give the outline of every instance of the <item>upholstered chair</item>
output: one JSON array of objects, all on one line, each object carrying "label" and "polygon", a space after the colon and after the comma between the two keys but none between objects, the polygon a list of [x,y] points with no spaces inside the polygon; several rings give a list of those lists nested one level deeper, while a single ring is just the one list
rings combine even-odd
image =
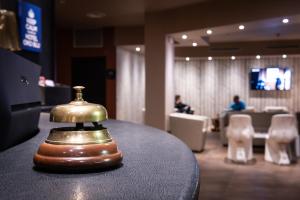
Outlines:
[{"label": "upholstered chair", "polygon": [[227,133],[226,134],[228,138],[228,147],[227,158],[232,161],[237,162],[247,163],[249,161],[253,159],[253,154],[252,141],[254,134],[254,130],[252,126],[251,119],[252,118],[248,115],[242,114],[231,115],[229,122],[229,125],[227,129]]},{"label": "upholstered chair", "polygon": [[288,108],[284,106],[266,106],[264,109],[265,112],[287,112],[288,110]]},{"label": "upholstered chair", "polygon": [[170,123],[170,129],[171,133],[185,143],[191,150],[200,152],[204,150],[207,132],[209,128],[209,118],[205,116],[195,115],[186,114],[182,113],[173,113],[169,115]]},{"label": "upholstered chair", "polygon": [[292,155],[291,143],[296,139],[298,134],[297,127],[297,122],[295,116],[291,114],[277,114],[272,117],[272,120],[271,125],[268,132],[268,137],[266,141],[265,150],[265,160],[271,162],[282,165],[287,165],[291,163]]},{"label": "upholstered chair", "polygon": [[255,112],[255,107],[253,106],[247,106],[245,110],[242,111],[249,112]]}]

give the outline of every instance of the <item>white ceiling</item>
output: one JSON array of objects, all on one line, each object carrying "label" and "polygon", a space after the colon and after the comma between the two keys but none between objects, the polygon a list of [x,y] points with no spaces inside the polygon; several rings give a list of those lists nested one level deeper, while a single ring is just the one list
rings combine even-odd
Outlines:
[{"label": "white ceiling", "polygon": [[[195,30],[187,32],[171,34],[177,43],[176,47],[177,46],[192,46],[192,42],[197,42],[199,46],[209,46],[210,43],[235,42],[247,42],[258,41],[281,40],[293,40],[300,39],[300,15],[286,17],[291,21],[287,24],[283,24],[282,21],[283,17],[250,22],[223,26],[217,27],[210,27],[214,34],[207,35],[206,31],[208,29]],[[240,24],[244,24],[245,29],[241,31],[238,28]],[[182,34],[188,35],[188,39],[185,40],[181,39]]]}]

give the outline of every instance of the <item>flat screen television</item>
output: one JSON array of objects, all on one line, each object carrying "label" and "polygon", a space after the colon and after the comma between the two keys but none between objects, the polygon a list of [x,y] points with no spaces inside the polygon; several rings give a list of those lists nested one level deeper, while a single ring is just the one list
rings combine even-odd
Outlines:
[{"label": "flat screen television", "polygon": [[291,88],[291,69],[286,67],[268,67],[266,68],[252,68],[250,72],[250,86],[251,90],[260,90],[269,91],[276,90],[283,91],[290,90]]}]

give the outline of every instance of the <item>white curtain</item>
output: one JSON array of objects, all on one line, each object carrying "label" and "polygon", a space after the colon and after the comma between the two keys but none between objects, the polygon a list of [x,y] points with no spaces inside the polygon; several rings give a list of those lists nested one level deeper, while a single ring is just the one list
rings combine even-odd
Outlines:
[{"label": "white curtain", "polygon": [[140,123],[144,123],[144,112],[143,110],[145,106],[145,66],[144,55],[118,46],[117,51],[117,119]]},{"label": "white curtain", "polygon": [[[263,110],[265,106],[286,106],[291,111],[296,111],[300,110],[300,56],[295,55],[284,59],[280,56],[265,56],[258,60],[253,57],[239,57],[233,61],[227,57],[219,58],[215,58],[211,61],[208,61],[207,58],[191,58],[188,63],[184,58],[176,58],[174,69],[174,78],[175,94],[181,95],[184,103],[191,105],[196,114],[205,115],[211,117],[215,117],[229,105],[234,95],[239,95],[244,102],[249,106],[254,106],[257,111]],[[289,67],[292,71],[292,89],[289,91],[256,91],[250,90],[249,81],[249,76],[250,68],[265,67],[269,67],[271,66]]]}]

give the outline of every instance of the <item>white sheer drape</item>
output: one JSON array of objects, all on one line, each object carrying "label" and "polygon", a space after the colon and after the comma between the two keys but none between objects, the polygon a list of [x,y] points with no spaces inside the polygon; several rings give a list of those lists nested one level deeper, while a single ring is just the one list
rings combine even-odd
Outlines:
[{"label": "white sheer drape", "polygon": [[[289,111],[296,111],[300,110],[300,90],[298,89],[300,86],[300,56],[290,56],[284,60],[281,56],[265,56],[259,60],[255,59],[255,57],[240,57],[233,61],[227,57],[221,58],[216,58],[212,61],[209,61],[205,58],[191,58],[188,63],[184,58],[176,58],[174,68],[175,94],[180,94],[184,102],[192,106],[196,113],[196,114],[205,115],[210,117],[214,117],[223,110],[228,107],[228,104],[232,101],[232,97],[237,94],[245,101],[247,105],[256,107],[254,108],[259,111],[263,110],[265,106],[286,106]],[[249,76],[250,68],[261,67],[269,67],[274,66],[288,67],[292,69],[292,89],[289,91],[251,91],[249,84]]]},{"label": "white sheer drape", "polygon": [[[284,60],[279,56],[265,56],[258,60],[253,57],[239,57],[233,61],[226,57],[220,58],[216,58],[212,61],[209,61],[205,58],[193,58],[188,62],[183,58],[176,58],[174,68],[174,92],[181,95],[184,102],[192,106],[196,114],[205,115],[211,117],[215,117],[228,106],[231,101],[233,96],[237,94],[250,106],[254,106],[257,111],[261,111],[267,106],[286,106],[291,112],[300,110],[300,89],[300,72],[300,56],[290,56]],[[117,119],[143,123],[144,118],[144,114],[142,110],[145,106],[145,64],[144,55],[118,47],[117,52]],[[269,67],[274,66],[288,67],[292,69],[292,89],[289,91],[251,91],[249,84],[249,76],[250,68],[261,67]]]},{"label": "white sheer drape", "polygon": [[145,106],[145,65],[144,56],[142,54],[119,47],[117,50],[117,119],[122,120],[130,121],[140,123],[144,123],[144,114],[143,109]]}]

